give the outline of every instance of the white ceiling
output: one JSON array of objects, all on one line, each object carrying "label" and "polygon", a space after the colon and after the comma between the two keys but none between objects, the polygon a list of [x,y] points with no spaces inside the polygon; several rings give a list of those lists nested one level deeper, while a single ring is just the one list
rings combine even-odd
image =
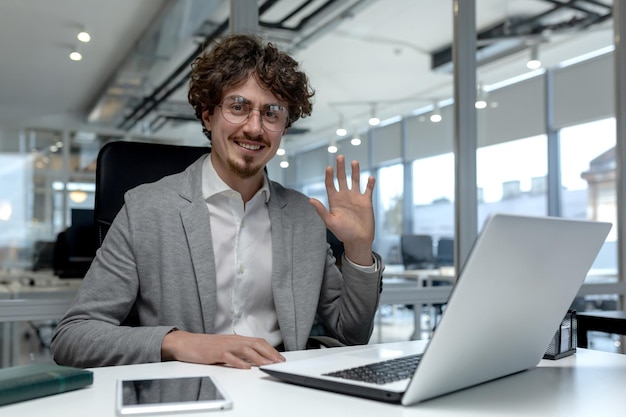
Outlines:
[{"label": "white ceiling", "polygon": [[[76,129],[121,132],[119,117],[127,114],[195,50],[200,39],[192,33],[202,21],[204,31],[211,31],[224,22],[229,11],[229,0],[169,0],[3,0],[0,5],[0,137],[3,141],[0,150],[11,150],[18,137],[9,133],[20,128]],[[265,34],[291,50],[308,74],[316,92],[313,116],[299,121],[293,127],[307,133],[287,136],[287,148],[311,147],[330,141],[342,117],[348,129],[363,132],[374,102],[380,119],[407,114],[453,95],[452,73],[431,70],[431,52],[450,44],[453,37],[452,0],[340,0],[316,23],[301,33],[263,30]],[[540,52],[546,67],[555,66],[560,62],[612,44],[612,28],[610,19],[585,31],[571,30],[543,35]],[[534,0],[477,0],[476,23],[478,32],[512,17],[537,15],[554,7],[558,1]],[[488,86],[528,72],[525,65],[530,50],[525,50],[479,67],[478,78]],[[129,132],[180,139],[187,143],[205,143],[197,122],[170,122],[151,134],[147,127],[147,122],[133,124]],[[69,61],[68,55],[81,24],[92,34],[92,42],[80,46],[85,59],[79,62]],[[303,0],[281,0],[260,17],[262,21],[273,22]],[[185,103],[186,86],[183,82],[183,87],[169,96],[165,107],[191,112]],[[89,127],[88,118],[95,108],[102,117],[111,109],[122,110],[115,121],[101,121]],[[178,27],[163,27],[158,18],[175,10],[183,11]],[[537,40],[537,36],[514,37],[516,43]],[[148,50],[153,54],[149,57],[141,56]],[[599,0],[604,4],[612,4],[610,0]],[[174,39],[164,42],[166,34]],[[155,33],[154,25],[162,28]]]}]

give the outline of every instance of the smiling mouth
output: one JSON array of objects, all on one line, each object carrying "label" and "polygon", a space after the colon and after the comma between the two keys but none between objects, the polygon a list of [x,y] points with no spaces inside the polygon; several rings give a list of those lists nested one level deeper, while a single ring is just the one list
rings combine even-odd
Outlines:
[{"label": "smiling mouth", "polygon": [[236,142],[238,146],[243,148],[247,150],[254,151],[260,150],[263,147],[260,145],[253,144],[238,142]]}]

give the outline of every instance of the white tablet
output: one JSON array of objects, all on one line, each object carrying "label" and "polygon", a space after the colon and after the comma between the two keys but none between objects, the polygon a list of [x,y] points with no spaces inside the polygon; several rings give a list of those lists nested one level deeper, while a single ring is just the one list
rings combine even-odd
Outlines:
[{"label": "white tablet", "polygon": [[158,378],[127,380],[118,380],[117,386],[116,407],[118,415],[149,414],[180,411],[221,410],[232,408],[232,402],[210,375],[199,376],[167,378]]}]

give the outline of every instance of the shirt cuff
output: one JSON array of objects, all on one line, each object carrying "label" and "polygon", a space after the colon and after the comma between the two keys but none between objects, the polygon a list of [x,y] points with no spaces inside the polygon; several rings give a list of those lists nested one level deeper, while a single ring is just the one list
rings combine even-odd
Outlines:
[{"label": "shirt cuff", "polygon": [[374,256],[372,256],[374,262],[373,265],[369,266],[364,266],[357,264],[353,262],[344,254],[344,259],[348,262],[354,267],[359,270],[363,272],[371,273],[378,272],[379,268],[380,268],[378,259]]}]

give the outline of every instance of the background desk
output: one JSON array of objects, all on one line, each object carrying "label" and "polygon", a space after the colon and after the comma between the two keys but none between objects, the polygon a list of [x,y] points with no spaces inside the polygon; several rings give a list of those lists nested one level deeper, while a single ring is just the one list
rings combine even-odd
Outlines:
[{"label": "background desk", "polygon": [[2,354],[0,358],[0,363],[2,367],[12,366],[18,364],[20,359],[20,347],[21,339],[19,322],[26,322],[56,320],[63,316],[68,309],[82,282],[82,279],[60,279],[48,272],[27,272],[22,273],[0,274],[0,325],[2,325]]},{"label": "background desk", "polygon": [[[385,270],[383,277],[383,290],[381,294],[379,305],[412,305],[414,317],[414,329],[409,339],[414,340],[421,339],[422,328],[421,327],[421,316],[422,312],[421,305],[430,305],[440,303],[446,303],[450,295],[455,280],[454,269],[449,267],[437,269],[411,270],[397,269],[390,267],[389,270]],[[431,286],[433,280],[447,280],[452,285],[439,286]],[[379,328],[378,340],[382,340],[382,327],[379,322],[378,330]]]},{"label": "background desk", "polygon": [[[218,366],[197,365],[175,362],[102,368],[94,369],[94,386],[82,390],[0,407],[0,416],[93,417],[114,417],[115,384],[118,378],[211,374],[217,379],[234,402],[233,410],[202,413],[175,414],[188,417],[209,416],[239,417],[262,416],[330,417],[352,415],[364,417],[425,416],[545,416],[556,417],[599,416],[608,417],[625,415],[626,411],[623,395],[626,384],[626,355],[615,354],[579,349],[578,354],[556,361],[542,361],[538,368],[419,404],[409,408],[291,385],[274,380],[257,369],[241,370]],[[329,348],[315,351],[290,352],[285,355],[290,359],[328,353]]]},{"label": "background desk", "polygon": [[588,345],[588,331],[597,331],[622,335],[626,335],[626,311],[601,311],[597,312],[581,312],[576,314],[578,326],[577,331],[577,340],[578,346],[586,348]]}]

